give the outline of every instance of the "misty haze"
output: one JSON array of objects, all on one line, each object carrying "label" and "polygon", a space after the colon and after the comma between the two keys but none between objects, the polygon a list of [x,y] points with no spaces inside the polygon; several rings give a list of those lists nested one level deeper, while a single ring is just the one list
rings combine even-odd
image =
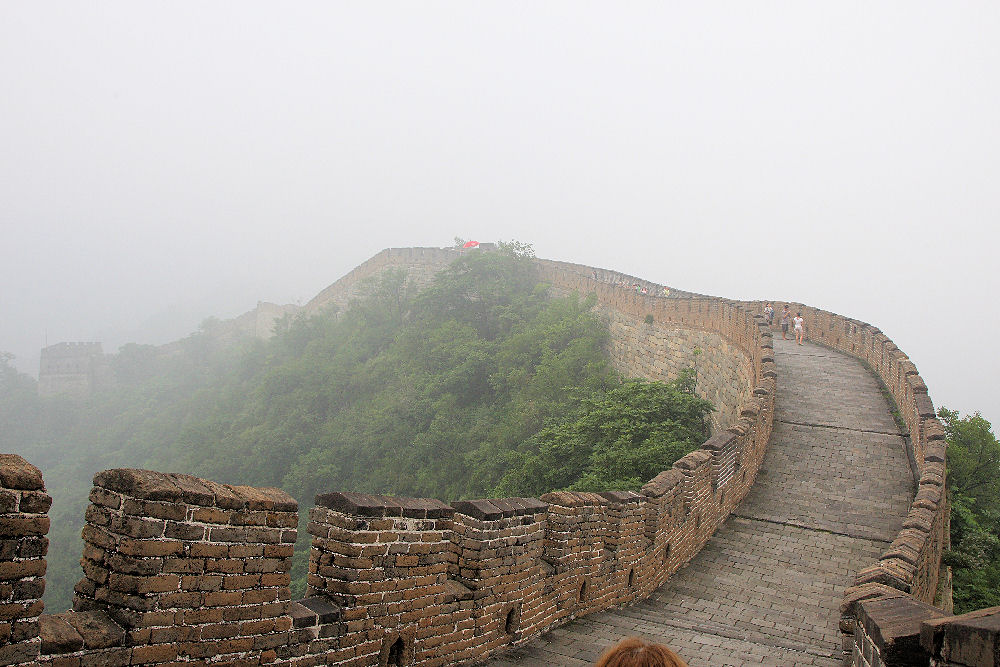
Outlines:
[{"label": "misty haze", "polygon": [[[883,605],[904,605],[912,623],[1000,604],[1000,448],[989,423],[1000,418],[996,249],[1000,236],[1000,6],[988,2],[807,5],[799,3],[399,3],[193,5],[6,3],[0,14],[0,502],[0,664],[50,664],[57,655],[149,665],[202,658],[296,665],[295,657],[368,664],[551,664],[551,642],[585,665],[629,633],[670,645],[693,666],[766,655],[780,664],[840,664],[842,649],[873,652],[868,635],[846,633],[837,609],[861,584],[906,592],[905,603],[861,592],[849,612],[876,624]],[[358,593],[368,581],[393,582],[404,601]],[[773,593],[777,613],[728,602]],[[629,630],[622,608],[660,629]],[[385,538],[395,549],[372,557],[365,546]],[[371,621],[362,631],[349,624],[352,612]]]}]

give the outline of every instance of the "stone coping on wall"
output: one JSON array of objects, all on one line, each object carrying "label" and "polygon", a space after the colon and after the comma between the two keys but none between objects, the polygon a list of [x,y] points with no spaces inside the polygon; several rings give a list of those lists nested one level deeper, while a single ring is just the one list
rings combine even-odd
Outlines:
[{"label": "stone coping on wall", "polygon": [[845,636],[845,663],[854,667],[899,667],[910,666],[961,667],[992,667],[1000,664],[1000,607],[987,608],[956,616],[888,586],[869,583],[849,589],[841,608],[842,615],[850,619],[851,632]]},{"label": "stone coping on wall", "polygon": [[222,484],[185,474],[167,473],[136,469],[115,469],[96,473],[93,487],[126,495],[136,500],[157,501],[172,503],[187,503],[203,506],[214,506],[230,510],[259,510],[298,511],[298,502],[281,489]]},{"label": "stone coping on wall", "polygon": [[1000,607],[992,607],[971,612],[957,616],[949,616],[927,620],[921,623],[920,634],[920,643],[922,648],[934,658],[937,667],[992,665],[1000,665]]},{"label": "stone coping on wall", "polygon": [[29,463],[19,455],[11,454],[0,454],[0,485],[4,488],[10,490],[24,491],[39,490],[43,489],[43,483],[41,471],[35,466]]},{"label": "stone coping on wall", "polygon": [[451,504],[454,510],[463,514],[482,520],[495,520],[507,517],[532,515],[544,511],[548,508],[548,503],[532,498],[506,498],[504,499],[487,499],[463,501],[458,501]]},{"label": "stone coping on wall", "polygon": [[349,514],[371,517],[442,518],[454,516],[454,509],[440,500],[425,498],[396,497],[374,494],[351,493],[336,492],[317,495],[315,499],[315,505]]}]

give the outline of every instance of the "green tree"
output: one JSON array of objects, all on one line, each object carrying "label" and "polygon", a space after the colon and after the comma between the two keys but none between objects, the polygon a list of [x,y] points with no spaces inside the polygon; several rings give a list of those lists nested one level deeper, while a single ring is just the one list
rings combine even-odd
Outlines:
[{"label": "green tree", "polygon": [[962,613],[985,607],[1000,605],[1000,444],[991,429],[991,424],[978,413],[962,417],[956,412],[941,407],[939,414],[947,434],[948,483],[951,512],[951,550],[944,555],[944,562],[954,567],[953,588],[956,613]]},{"label": "green tree", "polygon": [[642,484],[669,467],[679,458],[698,448],[708,434],[707,416],[712,409],[711,403],[693,395],[692,372],[688,371],[672,383],[630,380],[608,391],[581,399],[574,413],[569,418],[553,420],[521,447],[504,456],[511,469],[496,488],[499,494],[532,495],[549,489],[565,489],[585,491],[638,490]]}]

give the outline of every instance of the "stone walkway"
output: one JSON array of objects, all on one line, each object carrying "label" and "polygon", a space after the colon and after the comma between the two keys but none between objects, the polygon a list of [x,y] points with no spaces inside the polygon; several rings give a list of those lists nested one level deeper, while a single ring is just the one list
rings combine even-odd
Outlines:
[{"label": "stone walkway", "polygon": [[839,601],[856,572],[874,561],[900,529],[911,498],[912,479],[902,439],[875,380],[856,359],[813,345],[798,346],[779,337],[774,341],[779,384],[773,433],[757,482],[743,503],[696,557],[648,599],[633,606],[590,615],[544,635],[528,646],[498,656],[485,664],[495,667],[518,665],[591,666],[604,649],[626,636],[639,635],[671,646],[694,667],[759,665],[840,667]]}]

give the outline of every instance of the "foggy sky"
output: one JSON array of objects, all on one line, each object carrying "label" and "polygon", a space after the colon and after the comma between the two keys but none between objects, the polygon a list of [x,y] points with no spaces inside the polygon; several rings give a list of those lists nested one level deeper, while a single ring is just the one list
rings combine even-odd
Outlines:
[{"label": "foggy sky", "polygon": [[297,3],[9,2],[0,2],[0,348],[15,353],[19,368],[37,375],[37,351],[47,342],[100,339],[108,352],[129,341],[160,343],[191,333],[205,316],[233,317],[260,301],[303,302],[385,246],[450,246],[454,237],[530,241],[539,256],[612,268],[684,289],[729,297],[797,300],[876,324],[914,360],[938,404],[1000,420],[996,250],[1000,217],[1000,4],[995,2],[387,3]]}]

